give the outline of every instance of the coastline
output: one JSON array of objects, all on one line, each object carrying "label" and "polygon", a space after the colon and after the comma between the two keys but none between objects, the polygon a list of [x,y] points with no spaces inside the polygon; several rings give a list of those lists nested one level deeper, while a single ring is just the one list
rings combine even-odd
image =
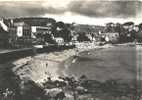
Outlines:
[{"label": "coastline", "polygon": [[[83,43],[78,44],[80,45],[76,45],[76,48],[72,49],[66,50],[55,52],[48,53],[38,54],[35,56],[31,56],[19,59],[11,63],[16,66],[12,68],[12,70],[15,74],[19,76],[21,80],[32,80],[36,82],[36,83],[40,83],[46,81],[48,77],[51,77],[53,81],[54,80],[59,80],[58,77],[61,76],[67,76],[66,72],[65,72],[68,67],[73,63],[75,63],[76,58],[74,57],[77,56],[79,53],[93,49],[99,49],[111,47],[110,45],[106,46],[96,46],[93,44]],[[80,51],[76,51],[79,50],[80,48]],[[84,46],[84,47],[82,46],[83,44]]]},{"label": "coastline", "polygon": [[[45,81],[46,81],[47,77],[51,77],[53,80],[57,80],[59,76],[67,76],[66,70],[67,70],[69,66],[70,66],[76,62],[77,58],[76,56],[78,56],[82,53],[84,52],[88,52],[87,56],[88,54],[89,56],[89,52],[87,51],[91,51],[93,50],[97,51],[101,49],[105,49],[114,47],[116,47],[110,44],[108,44],[101,46],[97,46],[92,43],[92,44],[85,43],[81,43],[76,45],[76,48],[67,50],[65,50],[57,52],[46,53],[40,54],[35,55],[37,56],[31,57],[32,56],[24,58],[14,61],[13,63],[16,67],[13,68],[13,72],[17,75],[19,75],[22,80],[25,80],[30,79],[34,81],[39,83]],[[22,67],[24,68],[21,68]]]},{"label": "coastline", "polygon": [[17,60],[12,63],[16,66],[12,69],[15,74],[19,76],[21,80],[32,80],[37,83],[41,83],[47,80],[48,77],[51,77],[53,81],[54,80],[58,79],[58,78],[62,72],[60,69],[60,66],[61,68],[65,60],[69,58],[70,57],[75,55],[75,50],[73,49],[68,49],[70,50],[65,50],[57,52],[48,53],[38,54],[36,56],[32,57],[28,57]]},{"label": "coastline", "polygon": [[[80,44],[85,46],[84,47],[82,46],[79,47],[79,46],[73,49],[65,50],[57,52],[45,53],[41,54],[37,54],[37,55],[32,57],[32,56],[27,57],[23,58],[20,59],[13,62],[10,62],[13,67],[12,66],[12,71],[17,75],[21,78],[20,79],[25,81],[28,80],[32,80],[37,83],[41,84],[43,82],[47,81],[47,78],[50,77],[53,79],[51,80],[59,80],[58,77],[61,76],[67,76],[72,74],[68,74],[68,70],[70,70],[69,66],[70,67],[75,64],[78,58],[75,56],[78,56],[84,52],[86,52],[88,56],[89,55],[90,55],[88,51],[98,51],[99,53],[100,49],[104,50],[102,49],[115,47],[114,45],[108,44],[107,44],[103,46],[95,46],[97,45],[91,46],[94,44],[87,44],[89,43],[83,44],[84,43]],[[7,64],[1,66],[6,66],[10,66]],[[80,51],[76,51],[79,49],[80,49]],[[88,47],[87,49],[87,45],[89,45]],[[74,76],[73,73],[72,75]],[[123,46],[122,47],[123,49]]]}]

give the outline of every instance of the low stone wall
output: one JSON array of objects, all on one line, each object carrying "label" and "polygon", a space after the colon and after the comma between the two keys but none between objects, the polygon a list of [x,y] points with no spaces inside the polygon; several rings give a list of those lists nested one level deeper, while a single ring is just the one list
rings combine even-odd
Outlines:
[{"label": "low stone wall", "polygon": [[34,48],[27,48],[21,49],[11,50],[7,52],[4,52],[0,53],[0,64],[3,63],[7,62],[11,60],[14,60],[29,56],[32,56],[36,54],[34,53],[42,53],[46,52],[47,53],[57,51],[63,50],[67,49],[74,48],[74,46],[66,46],[64,45],[60,46],[54,45],[56,46],[46,46],[42,48],[36,48],[38,49]]}]

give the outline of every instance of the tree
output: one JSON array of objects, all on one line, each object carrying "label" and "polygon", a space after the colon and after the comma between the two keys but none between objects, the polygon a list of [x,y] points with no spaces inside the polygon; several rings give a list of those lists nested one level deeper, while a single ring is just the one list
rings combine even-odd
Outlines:
[{"label": "tree", "polygon": [[69,28],[67,27],[70,27],[62,22],[57,22],[56,25],[56,32],[54,34],[55,37],[59,37],[63,38],[65,42],[70,42],[72,37],[71,34],[71,32]]},{"label": "tree", "polygon": [[115,28],[114,30],[114,26],[115,24],[111,22],[109,23],[107,23],[106,26],[105,32],[114,32]]},{"label": "tree", "polygon": [[141,31],[142,29],[142,24],[141,22],[138,26]]},{"label": "tree", "polygon": [[78,33],[79,35],[77,38],[78,41],[81,42],[85,41],[89,41],[91,40],[87,37],[86,33],[82,32],[84,33]]},{"label": "tree", "polygon": [[123,25],[123,26],[128,25],[126,26],[134,25],[134,22],[128,21],[130,22],[125,22]]}]

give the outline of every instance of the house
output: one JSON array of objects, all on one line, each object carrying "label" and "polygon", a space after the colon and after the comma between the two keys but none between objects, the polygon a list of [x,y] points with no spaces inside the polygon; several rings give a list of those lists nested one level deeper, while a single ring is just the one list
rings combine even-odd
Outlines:
[{"label": "house", "polygon": [[0,47],[6,47],[8,44],[8,34],[9,36],[8,31],[8,26],[5,24],[3,19],[1,19],[0,22]]},{"label": "house", "polygon": [[21,26],[23,27],[23,30],[25,30],[24,27],[30,27],[30,33],[28,33],[32,36],[36,34],[42,34],[46,32],[49,33],[51,33],[53,27],[56,21],[54,19],[46,18],[18,18],[20,19],[15,19],[14,26],[22,27]]},{"label": "house", "polygon": [[104,37],[104,41],[113,43],[117,43],[119,40],[119,33],[117,32],[108,32],[106,33],[102,33],[101,35],[103,39]]},{"label": "house", "polygon": [[54,25],[56,21],[54,19],[46,18],[15,18],[17,19],[13,19],[13,23],[10,27],[9,29],[11,30],[9,30],[10,36],[10,43],[13,45],[21,45],[26,46],[24,45],[32,46],[33,43],[41,43],[41,40],[43,44],[44,42],[44,35],[49,33],[50,34],[51,34],[53,29],[55,25]]}]

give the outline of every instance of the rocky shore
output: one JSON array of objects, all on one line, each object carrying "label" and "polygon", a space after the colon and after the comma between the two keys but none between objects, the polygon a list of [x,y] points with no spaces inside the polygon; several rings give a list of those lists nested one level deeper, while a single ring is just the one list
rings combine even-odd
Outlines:
[{"label": "rocky shore", "polygon": [[13,71],[16,75],[21,76],[19,77],[23,80],[33,80],[35,82],[39,82],[37,83],[41,82],[46,81],[47,78],[50,77],[54,80],[55,79],[57,79],[60,75],[58,74],[63,74],[63,73],[60,69],[61,66],[62,68],[64,64],[63,64],[65,60],[69,58],[70,57],[75,55],[75,50],[73,49],[69,49],[71,50],[64,50],[64,51],[48,53],[38,54],[37,55],[24,58],[14,61],[13,64],[16,66],[12,69]]},{"label": "rocky shore", "polygon": [[[108,44],[100,46],[95,45],[92,43],[78,43],[74,49],[64,50],[56,52],[37,54],[36,55],[23,58],[17,60],[6,64],[0,65],[3,72],[0,74],[1,80],[0,84],[4,85],[2,80],[6,78],[5,84],[6,82],[5,87],[10,86],[12,82],[8,83],[10,79],[8,75],[9,75],[8,69],[14,73],[14,74],[20,78],[20,85],[24,82],[25,84],[28,80],[32,81],[41,87],[46,92],[44,95],[51,92],[52,96],[55,92],[60,93],[64,92],[67,98],[72,98],[72,99],[66,99],[68,100],[72,100],[74,97],[72,93],[73,90],[68,89],[71,85],[67,83],[74,82],[74,84],[78,83],[78,86],[76,87],[77,91],[83,91],[83,95],[79,93],[76,95],[79,95],[84,98],[88,98],[88,93],[87,95],[85,91],[90,89],[91,93],[89,94],[91,98],[93,93],[94,95],[94,90],[93,88],[97,89],[97,91],[103,91],[102,85],[103,86],[105,84],[109,84],[114,82],[119,83],[116,85],[120,85],[120,89],[122,83],[126,84],[129,86],[131,82],[132,87],[136,82],[136,50],[134,46],[123,45],[119,44],[116,46],[117,45]],[[86,78],[84,79],[92,83],[87,83],[84,80],[85,83],[82,84],[90,84],[90,88],[82,86],[79,79],[82,76]],[[99,88],[95,86],[92,87],[92,84],[98,84],[102,86]],[[107,91],[107,92],[99,94],[100,95],[106,94],[110,95],[110,91]],[[107,90],[113,86],[111,84],[110,87],[106,87],[106,91]],[[28,88],[28,92],[29,91],[33,90],[30,88]],[[57,86],[61,85],[62,89]],[[105,100],[103,99],[97,99],[100,100]],[[5,77],[1,76],[5,75]],[[30,84],[32,83],[27,83]]]},{"label": "rocky shore", "polygon": [[78,56],[81,52],[86,51],[97,49],[110,48],[114,46],[110,44],[108,44],[101,46],[94,45],[94,43],[78,43],[77,45],[76,43],[76,48],[67,50],[65,50],[57,52],[46,53],[40,54],[36,54],[38,55],[22,58],[13,62],[13,64],[16,66],[11,70],[23,80],[33,80],[33,81],[38,83],[42,82],[47,81],[47,78],[50,77],[54,80],[58,79],[59,76],[67,76],[67,74],[66,72],[68,68],[71,64],[75,63],[76,59],[77,60],[76,56]]},{"label": "rocky shore", "polygon": [[[72,49],[59,51],[57,52],[46,53],[40,54],[36,54],[35,56],[31,56],[19,59],[13,62],[11,62],[14,67],[12,69],[13,72],[17,75],[23,80],[32,80],[39,83],[45,81],[46,81],[47,77],[51,77],[53,79],[57,79],[60,75],[65,76],[68,74],[66,73],[68,68],[71,64],[75,63],[77,59],[76,56],[79,56],[81,52],[88,51],[96,51],[100,49],[109,48],[115,47],[115,45],[109,44],[107,44],[100,46],[93,43],[76,43],[76,48]],[[128,44],[123,44],[124,46]],[[88,53],[89,56],[89,52]]]}]

